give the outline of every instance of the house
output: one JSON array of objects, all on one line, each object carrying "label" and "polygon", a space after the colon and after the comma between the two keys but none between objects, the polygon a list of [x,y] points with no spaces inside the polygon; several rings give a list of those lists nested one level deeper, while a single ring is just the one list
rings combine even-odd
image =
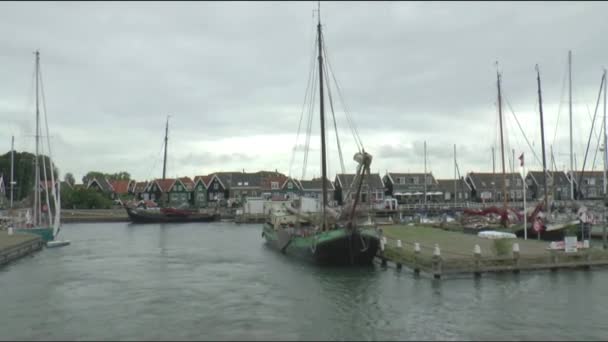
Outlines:
[{"label": "house", "polygon": [[221,181],[227,191],[226,199],[232,199],[242,203],[245,197],[257,197],[262,195],[262,180],[269,177],[286,177],[286,176],[276,171],[259,171],[254,173],[238,172],[220,172],[214,173]]},{"label": "house", "polygon": [[[319,199],[319,201],[322,197],[323,187],[322,178],[314,178],[310,180],[299,180],[297,183],[299,184],[300,194],[303,197]],[[327,197],[328,205],[331,205],[335,198],[334,191],[335,193],[335,188],[331,181],[327,179],[325,179],[327,191]]]},{"label": "house", "polygon": [[[503,201],[503,184],[506,188],[508,201],[519,201],[523,200],[523,179],[519,173],[505,173],[505,177],[500,173],[480,173],[470,172],[465,178],[466,183],[468,184],[471,190],[470,200],[481,202],[498,202]],[[505,182],[503,183],[503,178]]]},{"label": "house", "polygon": [[437,179],[436,183],[437,181],[436,192],[442,193],[438,197],[440,202],[466,202],[470,200],[471,190],[470,186],[465,181],[463,176],[457,180],[453,179]]},{"label": "house", "polygon": [[[359,198],[360,203],[368,203],[368,195],[372,203],[377,203],[384,200],[385,192],[386,190],[382,179],[378,173],[373,173],[366,177],[365,177],[361,188],[360,199]],[[335,180],[335,199],[339,205],[343,205],[346,200],[345,196],[350,196],[350,199],[354,199],[356,189],[352,183],[355,178],[356,174],[337,174]],[[346,195],[351,191],[350,195]]]},{"label": "house", "polygon": [[94,178],[89,181],[87,185],[87,189],[92,189],[103,193],[108,195],[109,196],[112,192],[112,187],[111,185],[106,178],[99,179],[95,178]]},{"label": "house", "polygon": [[144,200],[151,200],[157,202],[155,203],[164,204],[169,203],[169,191],[175,182],[175,179],[171,178],[166,179],[156,179],[149,183],[146,189],[143,194]]},{"label": "house", "polygon": [[174,180],[174,181],[169,187],[167,192],[169,201],[168,200],[168,204],[172,206],[189,206],[192,202],[192,193],[194,186],[194,182],[188,177],[182,177]]},{"label": "house", "polygon": [[387,172],[383,179],[386,189],[386,195],[390,196],[397,199],[398,203],[424,203],[425,183],[426,178],[426,186],[427,200],[438,199],[440,195],[435,195],[438,191],[438,184],[432,173],[401,173]]},{"label": "house", "polygon": [[129,188],[132,186],[130,185],[136,182],[129,180],[113,180],[108,182],[110,185],[110,189],[111,191],[110,195],[111,199],[125,198],[128,194],[129,196]]},{"label": "house", "polygon": [[261,181],[261,195],[269,200],[271,198],[276,199],[285,199],[287,196],[284,186],[288,179],[288,177],[283,175],[270,175],[272,176],[263,177]]},{"label": "house", "polygon": [[[547,181],[547,190],[550,195],[552,194],[554,200],[563,200],[570,199],[570,181],[568,175],[562,171],[557,172],[547,171],[548,176]],[[541,199],[544,195],[544,173],[541,171],[529,171],[526,176],[526,183],[527,187],[526,198],[529,200],[536,200]]]},{"label": "house", "polygon": [[134,196],[135,199],[140,200],[150,200],[147,196],[146,190],[149,184],[148,180],[143,182],[135,182],[131,183],[133,184],[131,192]]},{"label": "house", "polygon": [[572,177],[573,173],[568,171],[568,178],[573,180],[574,186],[575,195],[577,199],[602,199],[604,186],[603,175],[603,171],[575,171],[573,179]]},{"label": "house", "polygon": [[193,203],[195,207],[206,207],[208,202],[208,185],[212,177],[213,176],[194,176],[193,196]]},{"label": "house", "polygon": [[217,175],[218,174],[213,174],[208,181],[207,186],[207,203],[211,202],[216,203],[220,202],[228,198],[228,189],[222,181]]}]

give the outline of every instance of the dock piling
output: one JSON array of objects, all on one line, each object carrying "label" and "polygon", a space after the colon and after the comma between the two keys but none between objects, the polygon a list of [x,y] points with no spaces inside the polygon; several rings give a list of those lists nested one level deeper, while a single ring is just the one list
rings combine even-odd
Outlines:
[{"label": "dock piling", "polygon": [[435,246],[432,259],[432,268],[433,276],[436,280],[437,279],[441,278],[441,271],[442,261],[440,249],[438,244],[435,244]]},{"label": "dock piling", "polygon": [[481,275],[480,267],[481,261],[481,249],[479,245],[480,244],[476,244],[473,251],[474,255],[474,273],[475,277],[480,277]]},{"label": "dock piling", "polygon": [[419,260],[420,254],[420,250],[421,252],[420,246],[418,242],[417,241],[414,245],[414,272],[415,274],[419,274],[420,272]]},{"label": "dock piling", "polygon": [[513,259],[514,268],[513,272],[515,273],[519,273],[520,252],[519,245],[517,242],[512,245],[512,249]]}]

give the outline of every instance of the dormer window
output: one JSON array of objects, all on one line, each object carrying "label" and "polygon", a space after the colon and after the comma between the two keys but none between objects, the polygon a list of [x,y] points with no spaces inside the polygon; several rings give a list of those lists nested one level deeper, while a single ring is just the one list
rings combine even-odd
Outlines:
[{"label": "dormer window", "polygon": [[272,190],[276,190],[279,189],[279,183],[274,181],[272,182],[271,183],[271,188]]},{"label": "dormer window", "polygon": [[244,186],[248,186],[248,182],[244,182]]},{"label": "dormer window", "polygon": [[242,182],[238,182],[238,186],[242,186],[243,185]]}]

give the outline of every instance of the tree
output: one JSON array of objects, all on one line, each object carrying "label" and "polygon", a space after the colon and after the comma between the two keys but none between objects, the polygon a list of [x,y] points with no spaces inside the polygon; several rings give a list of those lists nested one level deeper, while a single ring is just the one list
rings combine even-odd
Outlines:
[{"label": "tree", "polygon": [[104,196],[100,193],[92,189],[80,188],[76,189],[66,188],[61,188],[61,206],[65,209],[109,209],[112,205],[112,201]]},{"label": "tree", "polygon": [[[35,155],[27,152],[14,152],[14,163],[13,167],[14,173],[14,180],[16,184],[14,188],[14,197],[15,201],[20,201],[33,193],[35,180],[35,169],[34,171]],[[10,181],[11,159],[11,153],[9,152],[3,155],[0,155],[0,173],[5,175],[5,177],[9,177],[6,184]],[[48,156],[40,155],[39,157],[40,173],[40,179],[43,180],[44,176],[44,171],[42,170],[43,160],[45,166],[47,178],[49,181],[51,178],[51,165]],[[54,177],[58,180],[58,172],[56,167],[53,167]]]},{"label": "tree", "polygon": [[105,178],[106,179],[110,181],[111,180],[130,180],[130,175],[127,171],[123,171],[116,173],[111,174],[109,173],[105,173],[97,171],[89,171],[82,179],[85,186],[93,179],[97,179],[100,180]]},{"label": "tree", "polygon": [[64,177],[64,181],[72,186],[74,186],[75,182],[75,179],[72,173],[66,173]]}]

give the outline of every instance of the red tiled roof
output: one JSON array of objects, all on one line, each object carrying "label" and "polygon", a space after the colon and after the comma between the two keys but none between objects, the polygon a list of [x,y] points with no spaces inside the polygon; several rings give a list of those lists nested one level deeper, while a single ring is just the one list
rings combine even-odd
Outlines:
[{"label": "red tiled roof", "polygon": [[271,186],[272,182],[277,182],[280,189],[280,187],[284,184],[287,179],[287,177],[283,175],[280,175],[276,176],[269,176],[263,179],[261,183],[261,188],[264,190],[272,190]]},{"label": "red tiled roof", "polygon": [[130,182],[129,180],[112,180],[114,181],[109,181],[109,182],[113,189],[115,193],[120,194],[127,194],[129,190],[129,186]]},{"label": "red tiled roof", "polygon": [[174,184],[175,180],[175,179],[170,178],[172,179],[163,179],[165,180],[159,179],[155,180],[155,181],[158,185],[162,193],[163,192],[168,192],[173,184]]}]

